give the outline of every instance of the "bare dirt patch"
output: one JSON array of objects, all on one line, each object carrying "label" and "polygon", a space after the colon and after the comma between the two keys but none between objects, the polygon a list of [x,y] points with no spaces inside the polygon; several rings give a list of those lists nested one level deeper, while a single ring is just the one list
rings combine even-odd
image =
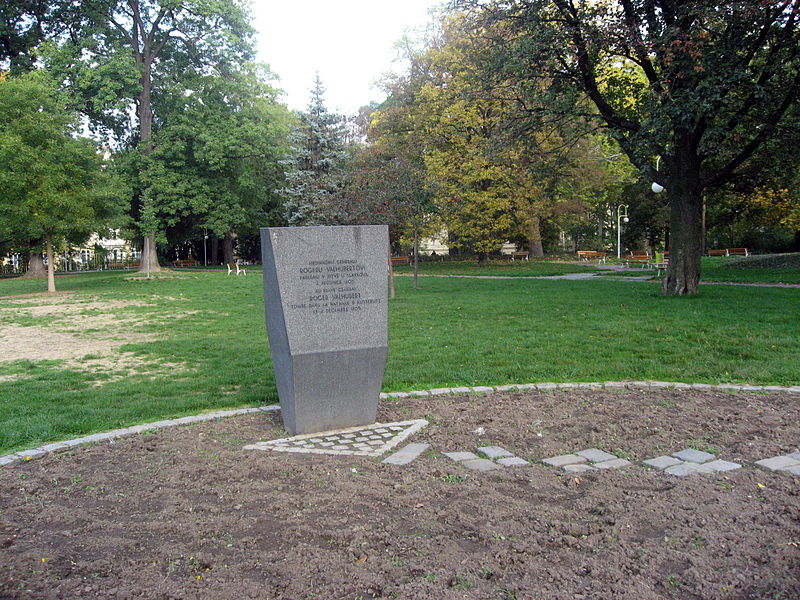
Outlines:
[{"label": "bare dirt patch", "polygon": [[800,478],[748,468],[718,475],[677,478],[636,465],[620,470],[574,475],[538,464],[483,473],[469,471],[440,454],[473,449],[480,444],[498,444],[531,461],[592,446],[623,454],[636,462],[691,445],[714,450],[721,458],[746,463],[795,450],[800,439],[800,412],[796,395],[668,391],[594,391],[497,393],[382,402],[379,419],[384,422],[426,417],[431,423],[409,441],[430,443],[433,449],[406,467],[385,465],[376,459],[241,450],[246,443],[283,436],[277,417],[250,415],[130,437],[100,446],[83,447],[0,469],[0,596],[7,599],[76,598],[221,599],[430,599],[605,600],[695,599],[728,600],[800,597]]},{"label": "bare dirt patch", "polygon": [[[8,302],[13,306],[0,307],[0,317],[11,323],[0,327],[0,362],[21,360],[38,361],[65,361],[61,367],[69,370],[88,371],[111,376],[95,384],[101,386],[129,375],[147,373],[151,378],[188,370],[188,366],[181,363],[155,362],[129,352],[121,352],[120,347],[125,344],[146,342],[156,339],[155,335],[136,330],[139,325],[153,323],[164,316],[145,316],[131,312],[130,308],[155,306],[143,301],[99,301],[90,297],[67,297],[39,296],[32,298],[16,298]],[[13,324],[16,315],[32,318],[46,318],[42,326],[21,326]],[[199,311],[185,311],[178,315],[170,315],[170,319],[183,318]],[[25,376],[19,375],[7,375],[2,381],[12,381]]]}]

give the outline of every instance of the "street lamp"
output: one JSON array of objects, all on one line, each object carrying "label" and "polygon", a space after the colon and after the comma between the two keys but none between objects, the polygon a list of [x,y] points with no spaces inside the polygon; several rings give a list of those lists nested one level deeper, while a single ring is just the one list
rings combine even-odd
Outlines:
[{"label": "street lamp", "polygon": [[627,223],[629,222],[628,213],[628,205],[619,205],[617,208],[617,258],[620,259],[621,257],[621,222]]},{"label": "street lamp", "polygon": [[208,237],[207,233],[207,229],[204,228],[204,266],[207,267],[207,258],[206,245]]}]

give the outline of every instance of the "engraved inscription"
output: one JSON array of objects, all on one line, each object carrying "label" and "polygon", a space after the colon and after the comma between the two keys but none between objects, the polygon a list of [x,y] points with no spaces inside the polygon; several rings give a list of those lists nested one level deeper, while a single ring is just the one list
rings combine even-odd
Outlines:
[{"label": "engraved inscription", "polygon": [[312,315],[358,312],[367,306],[382,302],[380,298],[370,298],[365,288],[370,276],[365,265],[354,259],[339,258],[339,259],[313,260],[297,268],[296,273],[300,284],[296,301],[289,304],[289,309],[302,311]]}]

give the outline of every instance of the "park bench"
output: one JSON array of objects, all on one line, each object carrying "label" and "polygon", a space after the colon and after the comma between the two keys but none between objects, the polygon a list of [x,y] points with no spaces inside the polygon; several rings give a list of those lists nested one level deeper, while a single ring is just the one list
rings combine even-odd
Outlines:
[{"label": "park bench", "polygon": [[511,260],[513,261],[517,259],[524,260],[529,260],[529,253],[526,251],[513,251],[511,254]]},{"label": "park bench", "polygon": [[751,256],[747,248],[729,248],[725,250],[727,251],[728,256],[740,255],[743,256]]},{"label": "park bench", "polygon": [[597,259],[598,263],[602,262],[606,262],[607,253],[603,252],[595,251],[583,251],[579,250],[577,253],[581,261],[588,261]]},{"label": "park bench", "polygon": [[629,266],[630,263],[639,263],[648,264],[652,262],[652,258],[648,250],[635,250],[630,252],[626,258],[626,262]]},{"label": "park bench", "polygon": [[199,262],[194,259],[178,259],[173,263],[175,267],[185,267],[198,266]]},{"label": "park bench", "polygon": [[240,267],[238,263],[237,263],[233,265],[229,264],[226,265],[228,270],[227,273],[229,275],[234,272],[237,276],[243,273],[246,277],[246,270],[241,268]]},{"label": "park bench", "polygon": [[712,250],[708,250],[708,256],[727,256],[729,252],[725,249],[710,249]]},{"label": "park bench", "polygon": [[393,256],[392,255],[391,260],[392,265],[405,265],[410,264],[410,258],[406,256]]}]

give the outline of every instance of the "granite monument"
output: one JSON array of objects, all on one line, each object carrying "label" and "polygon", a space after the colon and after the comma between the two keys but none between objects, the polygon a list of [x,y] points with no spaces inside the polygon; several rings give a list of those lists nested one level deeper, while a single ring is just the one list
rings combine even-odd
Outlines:
[{"label": "granite monument", "polygon": [[315,227],[261,228],[265,305],[267,329],[284,426],[292,435],[317,432],[374,423],[387,355],[387,272],[388,228],[384,226],[313,226]]}]

